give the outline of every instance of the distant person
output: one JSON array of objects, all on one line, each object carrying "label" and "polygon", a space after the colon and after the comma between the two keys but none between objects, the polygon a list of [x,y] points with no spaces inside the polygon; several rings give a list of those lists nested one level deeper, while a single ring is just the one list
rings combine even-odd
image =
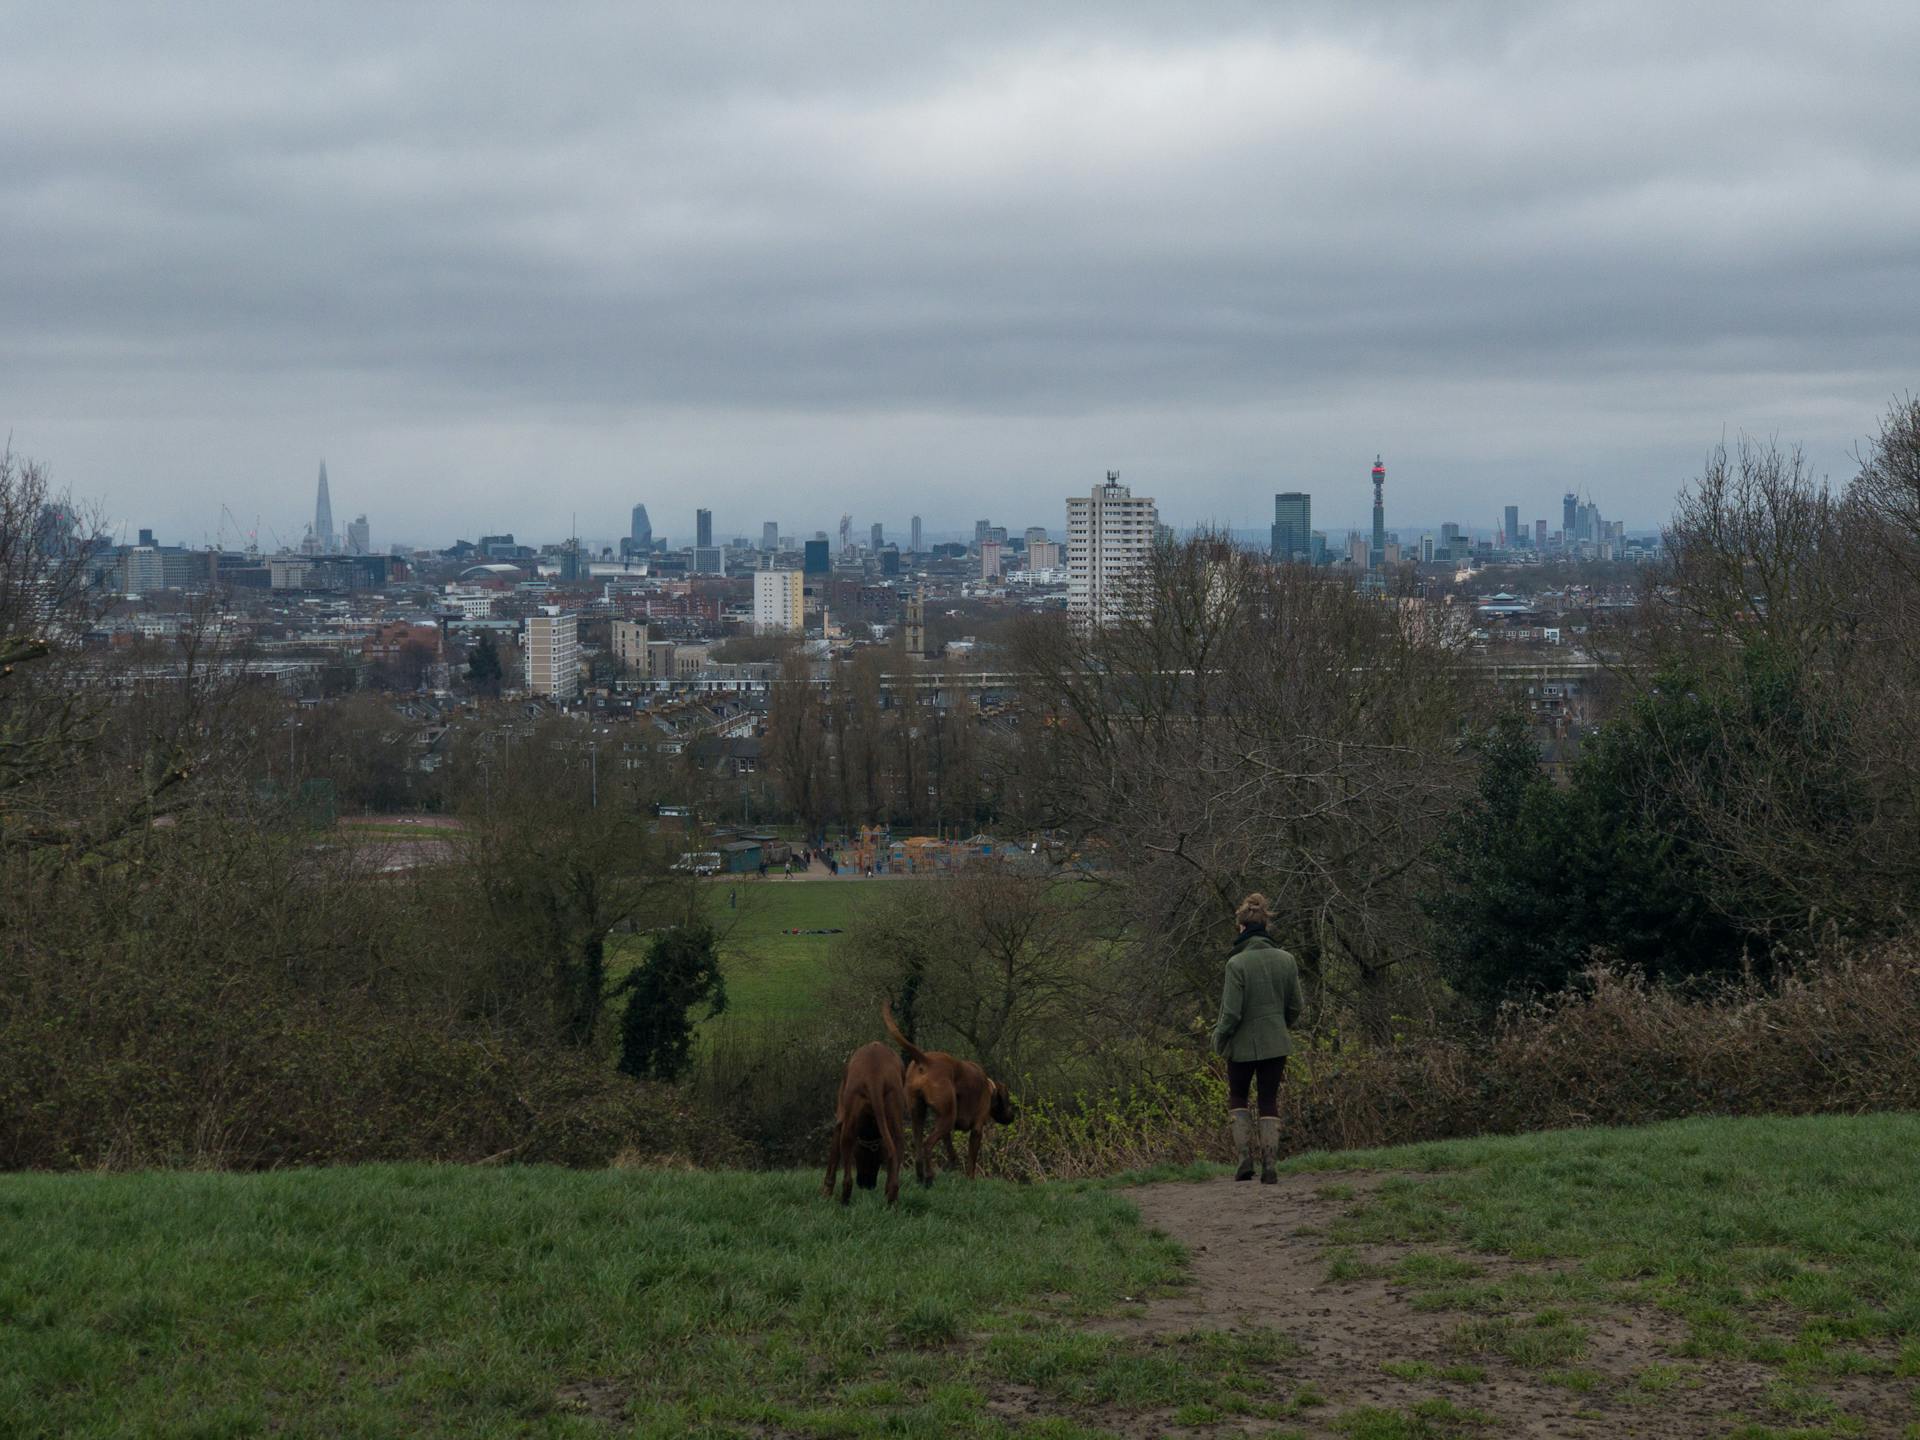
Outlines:
[{"label": "distant person", "polygon": [[1248,1106],[1250,1092],[1257,1087],[1259,1112],[1258,1147],[1261,1183],[1277,1184],[1276,1158],[1279,1133],[1279,1090],[1292,1044],[1290,1029],[1302,1012],[1302,992],[1295,958],[1268,938],[1269,906],[1266,897],[1258,892],[1248,895],[1235,911],[1240,931],[1228,957],[1220,1013],[1213,1034],[1214,1050],[1226,1058],[1231,1126],[1239,1161],[1235,1181],[1246,1181],[1254,1176],[1254,1128]]}]

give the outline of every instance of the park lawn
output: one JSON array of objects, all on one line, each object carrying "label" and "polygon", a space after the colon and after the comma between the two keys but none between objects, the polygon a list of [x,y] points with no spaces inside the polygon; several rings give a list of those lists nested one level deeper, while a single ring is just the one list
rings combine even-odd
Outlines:
[{"label": "park lawn", "polygon": [[[1004,1435],[1024,1433],[993,1415],[982,1387],[1027,1362],[1005,1337],[1031,1332],[1042,1354],[1069,1342],[1074,1314],[1105,1310],[1178,1276],[1178,1248],[1143,1231],[1122,1196],[1096,1187],[1023,1187],[991,1181],[909,1189],[895,1212],[864,1191],[849,1210],[819,1197],[816,1175],[383,1166],[249,1174],[10,1175],[0,1179],[0,1429],[10,1436],[561,1436],[701,1434]],[[1211,1368],[1240,1370],[1272,1349],[1271,1339],[1199,1339]],[[1176,1350],[1132,1385],[1167,1398],[1199,1386]],[[1111,1369],[1124,1357],[1104,1341],[1098,1358]],[[1085,1432],[1053,1423],[1040,1432],[1058,1438]]]},{"label": "park lawn", "polygon": [[[863,1192],[848,1211],[819,1197],[815,1175],[385,1166],[269,1174],[0,1175],[0,1428],[10,1435],[969,1436],[1081,1440],[1128,1416],[1166,1416],[1189,1433],[1243,1434],[1249,1420],[1376,1439],[1480,1433],[1480,1423],[1439,1394],[1404,1412],[1337,1410],[1286,1375],[1291,1340],[1263,1329],[1129,1337],[1077,1324],[1178,1280],[1179,1248],[1143,1229],[1125,1195],[1101,1184],[909,1186],[894,1213]],[[1384,1187],[1353,1199],[1329,1240],[1355,1248],[1395,1246],[1391,1275],[1420,1308],[1454,1313],[1457,1354],[1446,1366],[1394,1362],[1403,1378],[1472,1385],[1499,1362],[1539,1371],[1576,1395],[1605,1380],[1580,1369],[1589,1327],[1619,1304],[1654,1303],[1679,1316],[1689,1337],[1679,1355],[1633,1379],[1646,1400],[1726,1360],[1759,1362],[1777,1373],[1743,1437],[1865,1434],[1822,1394],[1823,1381],[1875,1375],[1909,1394],[1920,1359],[1920,1115],[1686,1121],[1636,1130],[1566,1132],[1298,1158],[1289,1169],[1392,1170]],[[1490,1272],[1462,1251],[1555,1263]],[[1009,1408],[1010,1392],[1046,1402]]]},{"label": "park lawn", "polygon": [[827,1002],[829,987],[829,952],[841,937],[832,933],[796,934],[792,931],[844,931],[858,914],[901,886],[926,882],[910,879],[889,879],[711,882],[709,888],[716,926],[721,930],[721,958],[728,989],[728,1018],[735,1021],[804,1020],[819,1014]]},{"label": "park lawn", "polygon": [[[1581,1308],[1651,1303],[1683,1321],[1686,1359],[1755,1361],[1779,1372],[1770,1421],[1799,1436],[1851,1433],[1818,1393],[1821,1381],[1851,1375],[1920,1378],[1920,1114],[1684,1120],[1645,1128],[1577,1130],[1297,1157],[1290,1170],[1385,1168],[1402,1172],[1351,1209],[1330,1238],[1347,1245],[1442,1244],[1448,1252],[1414,1253],[1383,1273],[1415,1292],[1417,1306],[1463,1314],[1457,1335],[1464,1358],[1490,1354],[1539,1365],[1576,1365],[1585,1342]],[[1452,1258],[1463,1250],[1549,1264],[1491,1279]]]}]

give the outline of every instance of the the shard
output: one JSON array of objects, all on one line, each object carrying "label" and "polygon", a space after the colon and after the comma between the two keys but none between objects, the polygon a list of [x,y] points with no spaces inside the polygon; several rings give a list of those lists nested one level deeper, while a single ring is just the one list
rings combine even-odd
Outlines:
[{"label": "the shard", "polygon": [[322,553],[332,553],[336,548],[331,509],[327,471],[324,459],[320,463],[314,526],[314,536]]}]

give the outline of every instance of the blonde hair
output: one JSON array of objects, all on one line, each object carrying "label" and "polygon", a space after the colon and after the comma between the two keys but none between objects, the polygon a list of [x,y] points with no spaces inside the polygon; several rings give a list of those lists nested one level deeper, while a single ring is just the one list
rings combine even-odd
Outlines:
[{"label": "blonde hair", "polygon": [[1235,911],[1236,919],[1241,926],[1264,925],[1270,920],[1269,901],[1261,892],[1253,892],[1245,897]]}]

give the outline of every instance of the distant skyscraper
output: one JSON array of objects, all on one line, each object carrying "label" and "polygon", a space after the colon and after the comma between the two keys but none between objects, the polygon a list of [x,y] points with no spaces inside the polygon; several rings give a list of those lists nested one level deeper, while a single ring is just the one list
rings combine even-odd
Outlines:
[{"label": "distant skyscraper", "polygon": [[1577,538],[1577,514],[1579,503],[1577,494],[1568,491],[1563,497],[1563,534],[1564,542],[1568,548],[1572,548]]},{"label": "distant skyscraper", "polygon": [[365,555],[371,553],[370,542],[370,527],[366,514],[361,514],[348,524],[346,550],[351,555]]},{"label": "distant skyscraper", "polygon": [[761,546],[762,551],[771,552],[776,551],[779,547],[778,524],[773,521],[763,522]]},{"label": "distant skyscraper", "polygon": [[650,550],[653,536],[646,506],[642,503],[634,506],[631,513],[631,526],[630,537],[632,549],[641,551]]},{"label": "distant skyscraper", "polygon": [[883,524],[875,521],[870,528],[870,541],[871,549],[877,554],[883,547],[884,542],[883,533]]},{"label": "distant skyscraper", "polygon": [[[1132,497],[1128,487],[1119,483],[1117,472],[1109,471],[1104,484],[1093,489],[1089,497],[1069,497],[1067,503],[1068,610],[1078,623],[1097,626],[1128,614],[1135,604],[1132,587],[1149,558],[1158,530],[1157,508],[1150,497]],[[983,543],[988,525],[981,521]]]},{"label": "distant skyscraper", "polygon": [[1312,549],[1311,505],[1310,494],[1303,492],[1283,492],[1275,495],[1275,518],[1271,535],[1270,556],[1275,563],[1288,563],[1297,558],[1310,558]]},{"label": "distant skyscraper", "polygon": [[1547,549],[1548,521],[1544,519],[1535,519],[1533,534],[1533,544],[1536,551],[1543,552]]},{"label": "distant skyscraper", "polygon": [[820,537],[804,541],[803,573],[807,575],[828,575],[831,571],[831,564],[829,554],[829,543],[826,538]]},{"label": "distant skyscraper", "polygon": [[849,553],[853,550],[853,523],[849,514],[843,514],[839,523],[839,549],[843,555]]},{"label": "distant skyscraper", "polygon": [[999,578],[1001,574],[1001,546],[999,542],[990,539],[982,542],[980,550],[981,576],[982,580]]},{"label": "distant skyscraper", "polygon": [[333,551],[335,543],[327,471],[324,459],[320,462],[314,528],[314,538],[319,549],[324,553]]},{"label": "distant skyscraper", "polygon": [[711,548],[713,544],[712,536],[713,532],[711,511],[707,509],[696,509],[696,533],[695,546],[702,548]]},{"label": "distant skyscraper", "polygon": [[1386,559],[1385,550],[1386,545],[1383,492],[1385,472],[1381,457],[1377,454],[1371,473],[1373,488],[1372,540],[1369,555],[1369,569],[1379,569],[1384,567]]},{"label": "distant skyscraper", "polygon": [[977,550],[978,546],[987,538],[992,527],[989,518],[976,521],[974,540],[974,546]]},{"label": "distant skyscraper", "polygon": [[1507,546],[1514,548],[1526,547],[1527,537],[1520,527],[1518,505],[1507,505],[1504,514],[1504,528]]},{"label": "distant skyscraper", "polygon": [[922,520],[918,514],[911,517],[910,528],[910,552],[915,554],[922,552]]}]

